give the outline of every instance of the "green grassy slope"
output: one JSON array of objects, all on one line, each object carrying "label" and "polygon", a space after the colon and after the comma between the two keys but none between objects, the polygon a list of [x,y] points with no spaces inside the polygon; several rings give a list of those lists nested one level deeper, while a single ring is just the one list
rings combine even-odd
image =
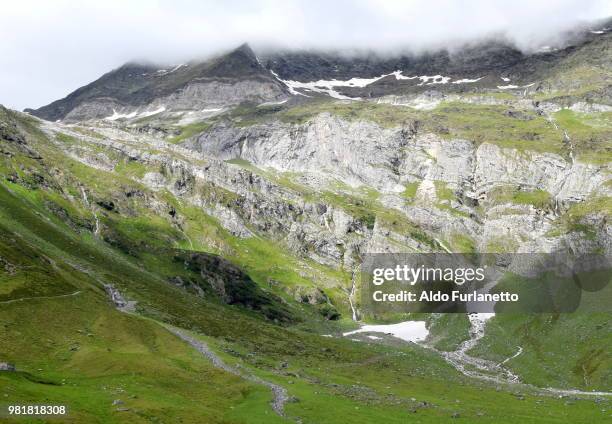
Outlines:
[{"label": "green grassy slope", "polygon": [[[197,333],[227,361],[286,387],[293,399],[286,406],[287,421],[310,423],[442,422],[454,415],[471,422],[599,422],[605,416],[592,400],[566,401],[520,389],[523,395],[515,395],[516,389],[499,388],[463,377],[433,351],[414,345],[388,346],[320,336],[321,331],[336,333],[342,328],[320,316],[316,310],[292,301],[280,291],[265,292],[267,273],[287,285],[300,278],[296,271],[296,260],[269,241],[259,245],[229,237],[213,219],[165,194],[152,194],[123,175],[107,173],[77,163],[59,153],[30,121],[10,112],[3,121],[16,126],[3,128],[0,199],[0,360],[16,364],[18,373],[0,372],[0,394],[5,402],[68,404],[71,411],[66,422],[168,422],[255,423],[284,422],[270,408],[271,393],[265,388],[216,369],[195,350],[165,330],[159,323],[168,323]],[[212,252],[226,250],[261,287],[263,295],[283,297],[292,323],[278,324],[255,310],[227,305],[211,294],[202,298],[167,282],[177,275],[198,281],[198,274],[174,259],[176,250],[191,247],[186,233],[197,250]],[[128,299],[137,301],[137,316],[117,312],[104,293],[103,284],[114,284]],[[183,227],[175,225],[166,210],[170,205],[187,220]],[[103,225],[96,237],[94,210]],[[147,202],[165,205],[155,215]],[[89,194],[89,206],[82,200],[81,187]],[[322,269],[321,275],[334,275]]]}]

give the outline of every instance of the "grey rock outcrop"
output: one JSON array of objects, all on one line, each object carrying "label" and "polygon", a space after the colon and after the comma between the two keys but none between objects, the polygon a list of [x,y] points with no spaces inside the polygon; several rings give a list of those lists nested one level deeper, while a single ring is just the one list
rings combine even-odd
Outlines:
[{"label": "grey rock outcrop", "polygon": [[15,364],[14,366],[13,364],[6,362],[0,362],[0,372],[2,371],[11,372],[15,372],[16,370]]}]

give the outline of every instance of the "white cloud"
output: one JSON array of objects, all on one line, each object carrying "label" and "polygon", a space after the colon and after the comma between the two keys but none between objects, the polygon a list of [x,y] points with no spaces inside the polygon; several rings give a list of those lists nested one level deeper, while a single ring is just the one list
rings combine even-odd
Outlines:
[{"label": "white cloud", "polygon": [[48,1],[19,0],[15,2],[3,2],[0,15],[0,102],[14,108],[35,107],[48,103],[97,78],[103,73],[132,59],[174,62],[211,54],[247,41],[256,46],[279,45],[291,47],[375,49],[388,52],[403,48],[419,49],[443,45],[450,41],[468,41],[492,33],[504,34],[522,48],[549,41],[552,36],[580,22],[612,15],[612,3],[606,0],[518,0],[510,1],[474,0],[286,0],[152,1],[148,0]]}]

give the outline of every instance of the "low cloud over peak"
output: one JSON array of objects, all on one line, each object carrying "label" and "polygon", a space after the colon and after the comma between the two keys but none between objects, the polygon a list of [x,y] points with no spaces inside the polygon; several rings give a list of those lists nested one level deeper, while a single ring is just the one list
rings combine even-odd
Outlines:
[{"label": "low cloud over peak", "polygon": [[4,5],[0,19],[0,57],[4,58],[0,72],[0,102],[14,108],[35,107],[60,97],[129,60],[173,62],[210,55],[248,41],[255,49],[273,46],[287,48],[373,50],[386,54],[404,50],[419,51],[473,42],[486,37],[500,37],[525,50],[559,42],[564,33],[577,26],[612,15],[612,3],[606,0],[558,0],[550,1],[516,0],[512,2],[481,0],[341,0],[335,1],[307,0],[144,1],[77,1],[62,0],[47,2],[23,0]]}]

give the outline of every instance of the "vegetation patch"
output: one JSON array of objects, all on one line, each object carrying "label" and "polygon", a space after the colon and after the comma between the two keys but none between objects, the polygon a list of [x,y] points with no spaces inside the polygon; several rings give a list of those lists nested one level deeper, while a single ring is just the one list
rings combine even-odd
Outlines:
[{"label": "vegetation patch", "polygon": [[565,132],[563,136],[568,137],[567,142],[572,144],[577,159],[583,162],[598,164],[604,164],[612,162],[612,112],[594,113],[582,113],[574,112],[569,109],[564,109],[555,113],[554,117],[561,129]]},{"label": "vegetation patch", "polygon": [[587,239],[594,239],[599,230],[592,224],[585,221],[586,216],[594,216],[598,215],[602,217],[608,217],[612,215],[612,198],[607,196],[601,197],[593,197],[582,202],[574,204],[557,220],[555,228],[548,232],[548,236],[557,236],[572,232],[582,232]]},{"label": "vegetation patch", "polygon": [[495,204],[501,204],[510,203],[520,205],[530,205],[538,209],[548,209],[551,205],[552,197],[547,191],[539,189],[533,190],[525,190],[520,187],[506,186],[499,186],[489,192],[489,199]]},{"label": "vegetation patch", "polygon": [[459,233],[454,233],[449,237],[449,241],[452,251],[455,252],[470,254],[476,254],[477,252],[475,241],[469,236],[465,234]]},{"label": "vegetation patch", "polygon": [[405,188],[403,192],[402,193],[402,197],[408,201],[408,203],[412,203],[416,197],[416,194],[420,183],[418,182],[413,182],[405,184]]},{"label": "vegetation patch", "polygon": [[200,122],[195,122],[178,128],[180,132],[178,135],[170,137],[168,140],[170,143],[177,144],[181,143],[187,139],[204,132],[209,129],[212,125],[212,123],[207,121]]}]

